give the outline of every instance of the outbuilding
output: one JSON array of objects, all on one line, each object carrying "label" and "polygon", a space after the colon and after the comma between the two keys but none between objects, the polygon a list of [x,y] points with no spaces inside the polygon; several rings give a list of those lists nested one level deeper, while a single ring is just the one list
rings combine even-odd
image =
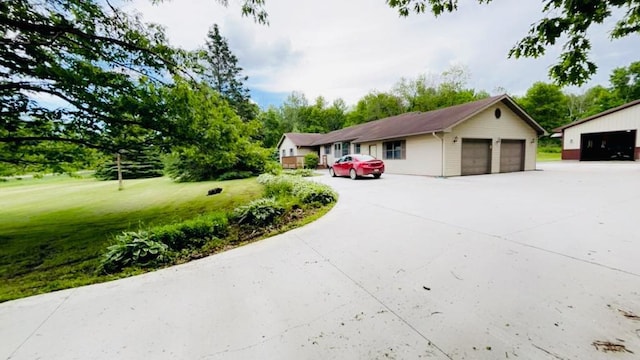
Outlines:
[{"label": "outbuilding", "polygon": [[[350,127],[323,134],[307,145],[308,149],[318,152],[323,163],[330,164],[340,157],[349,153],[369,154],[385,161],[386,173],[440,176],[456,176],[535,170],[538,136],[545,134],[544,129],[538,124],[508,95],[500,95],[464,104],[427,112],[411,112]],[[291,139],[293,134],[284,134],[278,149],[282,151],[287,138]]]},{"label": "outbuilding", "polygon": [[637,100],[574,122],[554,130],[554,132],[561,133],[562,139],[562,160],[596,161],[609,160],[628,160],[632,161],[640,159],[640,140],[637,135],[640,128],[640,100]]}]

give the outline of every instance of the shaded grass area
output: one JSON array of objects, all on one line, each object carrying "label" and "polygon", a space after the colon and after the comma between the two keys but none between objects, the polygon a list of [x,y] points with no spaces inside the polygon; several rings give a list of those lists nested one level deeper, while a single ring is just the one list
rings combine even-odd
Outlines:
[{"label": "shaded grass area", "polygon": [[[123,191],[119,191],[116,181],[99,181],[92,179],[46,178],[0,183],[0,302],[12,299],[76,286],[105,281],[141,272],[135,268],[116,275],[100,276],[96,272],[100,257],[115,235],[125,230],[137,230],[142,227],[164,224],[188,219],[204,213],[216,211],[229,211],[238,206],[261,196],[263,187],[253,179],[235,180],[222,182],[176,183],[166,178],[127,180]],[[215,187],[223,187],[223,193],[213,196],[206,196],[207,190]]]}]

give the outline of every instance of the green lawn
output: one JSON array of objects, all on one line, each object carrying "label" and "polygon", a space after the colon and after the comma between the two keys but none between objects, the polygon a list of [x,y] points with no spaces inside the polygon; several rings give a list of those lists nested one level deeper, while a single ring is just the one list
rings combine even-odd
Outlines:
[{"label": "green lawn", "polygon": [[561,153],[557,152],[549,153],[551,152],[538,152],[537,155],[537,161],[541,162],[550,161],[560,161],[561,159]]},{"label": "green lawn", "polygon": [[[125,190],[119,191],[116,181],[98,181],[94,179],[76,179],[58,176],[35,179],[12,180],[0,183],[0,301],[76,286],[108,280],[126,275],[100,276],[95,273],[99,258],[116,233],[129,229],[136,230],[141,226],[161,224],[187,219],[206,212],[221,210],[230,210],[241,204],[261,196],[262,188],[254,179],[237,180],[221,182],[175,183],[166,178],[135,180],[125,180]],[[206,196],[207,190],[215,187],[223,187],[223,193],[213,196]]]}]

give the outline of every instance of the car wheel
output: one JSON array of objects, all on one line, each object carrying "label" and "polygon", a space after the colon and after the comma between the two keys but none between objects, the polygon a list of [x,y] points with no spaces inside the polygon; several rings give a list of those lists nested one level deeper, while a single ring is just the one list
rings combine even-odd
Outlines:
[{"label": "car wheel", "polygon": [[350,177],[352,180],[356,180],[357,179],[357,175],[356,170],[352,168],[349,173]]},{"label": "car wheel", "polygon": [[376,179],[379,179],[381,176],[381,174],[375,174],[372,176]]},{"label": "car wheel", "polygon": [[329,176],[336,177],[336,175],[334,169],[330,167],[329,169],[329,173],[331,175]]}]

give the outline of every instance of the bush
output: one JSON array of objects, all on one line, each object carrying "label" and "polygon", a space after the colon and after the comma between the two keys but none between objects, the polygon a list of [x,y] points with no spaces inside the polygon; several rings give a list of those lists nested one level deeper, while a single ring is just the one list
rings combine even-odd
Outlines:
[{"label": "bush", "polygon": [[248,171],[228,171],[230,172],[226,172],[219,176],[217,180],[222,181],[238,179],[244,179],[253,176],[253,173]]},{"label": "bush", "polygon": [[258,182],[265,186],[265,196],[278,198],[284,196],[292,195],[298,199],[303,203],[308,204],[312,204],[317,203],[325,205],[337,201],[337,194],[329,186],[322,184],[305,180],[299,177],[286,175],[279,176],[275,176],[268,174],[263,174],[258,177]]},{"label": "bush", "polygon": [[290,176],[275,176],[267,174],[262,174],[258,179],[259,183],[263,184],[265,187],[264,193],[265,197],[274,197],[279,198],[279,197],[291,195],[293,188],[294,184],[299,181],[303,181],[299,178]]},{"label": "bush", "polygon": [[157,227],[150,230],[152,240],[160,242],[167,245],[173,250],[178,251],[187,248],[192,249],[201,247],[208,241],[215,238],[224,238],[228,232],[228,221],[225,214],[217,213],[198,217],[194,219],[184,221],[180,223]]},{"label": "bush", "polygon": [[277,218],[283,214],[285,209],[277,202],[275,198],[261,198],[253,201],[246,205],[234,209],[232,217],[236,220],[238,224],[246,224],[260,226],[264,226],[272,224],[276,221]]},{"label": "bush", "polygon": [[315,153],[309,153],[304,156],[304,167],[307,169],[316,169],[319,163],[319,156]]},{"label": "bush", "polygon": [[[277,161],[269,161],[265,163],[264,174],[280,175],[282,172],[282,168],[281,164]],[[277,152],[276,154],[276,159],[278,159]]]},{"label": "bush", "polygon": [[99,269],[104,272],[111,273],[119,271],[127,267],[133,266],[142,267],[153,267],[168,262],[168,246],[162,243],[152,240],[150,232],[144,231],[126,232],[116,237],[116,244],[109,246],[100,263]]},{"label": "bush", "polygon": [[294,170],[283,170],[283,174],[287,175],[303,177],[311,177],[315,174],[313,169],[296,169]]},{"label": "bush", "polygon": [[293,194],[305,204],[319,204],[326,205],[336,201],[338,196],[329,186],[323,184],[306,181],[302,181],[295,184],[293,188]]}]

